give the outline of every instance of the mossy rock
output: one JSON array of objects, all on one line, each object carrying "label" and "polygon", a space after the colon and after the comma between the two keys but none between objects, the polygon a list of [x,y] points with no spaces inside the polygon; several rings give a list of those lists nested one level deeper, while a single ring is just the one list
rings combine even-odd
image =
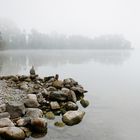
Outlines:
[{"label": "mossy rock", "polygon": [[58,122],[58,121],[53,124],[57,127],[64,127],[65,125],[66,124],[62,122]]},{"label": "mossy rock", "polygon": [[55,117],[54,113],[50,111],[51,112],[47,112],[45,115],[46,118],[52,120],[56,119],[55,118]]},{"label": "mossy rock", "polygon": [[85,109],[88,105],[89,107],[89,101],[84,99],[81,99],[80,102],[81,104]]}]

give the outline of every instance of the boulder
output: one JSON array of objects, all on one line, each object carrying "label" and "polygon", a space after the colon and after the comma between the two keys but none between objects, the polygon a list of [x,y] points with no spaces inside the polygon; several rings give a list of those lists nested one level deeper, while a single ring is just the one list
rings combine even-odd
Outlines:
[{"label": "boulder", "polygon": [[8,102],[6,106],[6,107],[7,112],[9,112],[10,116],[12,119],[20,117],[24,115],[25,113],[25,107],[23,103],[19,102],[13,102],[15,101],[11,102]]},{"label": "boulder", "polygon": [[67,111],[72,110],[78,110],[78,105],[76,103],[69,101],[68,101],[65,106],[65,107]]},{"label": "boulder", "polygon": [[4,113],[0,113],[0,119],[3,118],[10,118],[10,114],[7,112],[2,112]]},{"label": "boulder", "polygon": [[0,113],[2,113],[6,111],[6,104],[1,104],[0,107]]},{"label": "boulder", "polygon": [[14,124],[9,118],[1,118],[0,121],[0,128],[6,127],[10,127],[15,125]]},{"label": "boulder", "polygon": [[43,113],[42,110],[41,110],[37,108],[27,108],[26,111],[25,117],[26,115],[26,117],[35,118],[43,117]]},{"label": "boulder", "polygon": [[81,122],[85,114],[85,112],[81,111],[69,111],[67,112],[63,115],[62,120],[65,124],[71,126],[77,124]]},{"label": "boulder", "polygon": [[68,96],[68,94],[64,92],[59,90],[60,91],[53,91],[51,92],[49,97],[51,98],[49,99],[56,101],[54,100],[63,101],[67,100]]},{"label": "boulder", "polygon": [[32,108],[36,108],[39,107],[39,104],[37,100],[37,96],[34,94],[29,94],[28,93],[27,98],[24,103],[26,107]]},{"label": "boulder", "polygon": [[57,101],[52,101],[54,102],[50,102],[51,109],[54,110],[60,109],[60,106]]},{"label": "boulder", "polygon": [[81,99],[80,102],[81,104],[85,109],[88,105],[89,107],[89,101],[84,99]]},{"label": "boulder", "polygon": [[11,140],[24,140],[26,136],[25,135],[24,131],[21,129],[17,127],[3,127],[5,128],[0,128],[0,134],[4,139]]},{"label": "boulder", "polygon": [[42,118],[35,118],[31,119],[31,125],[33,130],[37,132],[46,132],[47,130],[47,123],[46,119]]}]

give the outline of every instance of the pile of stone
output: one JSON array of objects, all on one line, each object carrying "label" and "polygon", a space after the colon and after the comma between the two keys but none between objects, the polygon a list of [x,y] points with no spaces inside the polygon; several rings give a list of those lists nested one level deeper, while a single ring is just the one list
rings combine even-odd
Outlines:
[{"label": "pile of stone", "polygon": [[5,81],[7,85],[7,88],[11,88],[16,90],[18,89],[24,93],[24,98],[19,101],[14,101],[10,99],[4,103],[0,105],[0,135],[6,139],[12,139],[21,140],[26,138],[30,136],[33,132],[40,133],[47,133],[47,119],[54,119],[56,115],[62,115],[62,122],[56,122],[55,125],[58,126],[63,127],[65,124],[71,126],[77,124],[81,122],[86,112],[78,110],[77,101],[80,101],[81,105],[85,108],[89,105],[88,101],[84,99],[84,95],[87,91],[80,85],[74,79],[70,78],[62,80],[59,80],[59,75],[51,76],[40,78],[35,72],[33,66],[30,72],[29,76],[22,75],[10,76],[0,76],[0,80]]}]

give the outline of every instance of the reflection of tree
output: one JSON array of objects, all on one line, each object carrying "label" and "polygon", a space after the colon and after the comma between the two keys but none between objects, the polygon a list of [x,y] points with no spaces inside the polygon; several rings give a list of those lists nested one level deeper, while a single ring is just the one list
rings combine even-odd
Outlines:
[{"label": "reflection of tree", "polygon": [[130,57],[131,51],[88,51],[89,50],[84,51],[62,50],[61,51],[57,50],[47,50],[45,51],[39,50],[37,51],[5,51],[0,53],[0,60],[1,72],[7,73],[8,74],[17,73],[22,70],[25,69],[27,69],[29,66],[34,65],[37,67],[44,66],[51,66],[55,67],[58,66],[62,66],[66,64],[79,64],[88,62],[93,60],[93,61],[105,64],[113,64],[118,65],[116,64],[121,64]]}]

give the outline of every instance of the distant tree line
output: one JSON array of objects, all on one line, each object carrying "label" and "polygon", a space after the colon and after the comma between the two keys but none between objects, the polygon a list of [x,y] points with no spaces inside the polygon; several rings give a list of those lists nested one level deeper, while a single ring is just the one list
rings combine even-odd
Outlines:
[{"label": "distant tree line", "polygon": [[26,31],[25,30],[21,31],[16,25],[16,24],[8,20],[1,20],[0,18],[0,49],[46,49],[129,49],[131,48],[131,44],[130,41],[126,40],[122,35],[105,35],[97,37],[94,38],[94,39],[78,35],[73,35],[69,36],[57,34],[49,35],[51,34],[42,33],[34,29],[31,30],[30,33],[26,33]]}]

